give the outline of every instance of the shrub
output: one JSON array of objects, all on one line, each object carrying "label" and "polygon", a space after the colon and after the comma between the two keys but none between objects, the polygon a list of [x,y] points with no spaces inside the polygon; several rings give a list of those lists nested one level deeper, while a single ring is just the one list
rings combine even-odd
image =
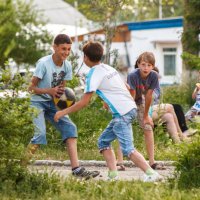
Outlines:
[{"label": "shrub", "polygon": [[178,180],[178,184],[180,188],[184,188],[188,189],[194,187],[198,188],[199,187],[200,187],[200,145],[200,138],[198,137],[195,141],[189,144],[184,144],[183,143],[182,148],[179,154],[178,160],[176,164],[176,177]]},{"label": "shrub", "polygon": [[41,174],[35,173],[31,173],[25,168],[21,167],[19,161],[24,155],[24,145],[27,145],[34,131],[32,120],[33,116],[37,114],[34,110],[30,108],[30,102],[28,98],[17,98],[16,93],[22,89],[26,87],[25,81],[23,77],[17,76],[13,79],[9,80],[9,73],[3,75],[0,81],[5,85],[6,83],[8,88],[13,90],[12,98],[8,95],[0,99],[0,153],[0,192],[7,194],[9,197],[12,193],[16,193],[18,196],[27,198],[28,195],[35,196],[41,195],[45,192],[50,192],[55,193],[59,192],[58,178],[54,175],[48,175],[47,173]]},{"label": "shrub", "polygon": [[19,164],[19,163],[11,161],[12,162],[9,162],[5,165],[1,163],[0,168],[0,191],[1,193],[10,197],[15,196],[19,197],[23,199],[29,199],[30,196],[33,199],[37,199],[35,198],[42,195],[46,192],[53,194],[60,193],[60,187],[59,183],[60,181],[59,177],[54,174],[42,173],[30,173],[26,168],[22,168]]},{"label": "shrub", "polygon": [[183,106],[183,108],[188,109],[192,104],[193,106],[194,101],[192,98],[192,93],[194,89],[195,85],[195,80],[193,79],[194,80],[190,80],[190,82],[179,85],[175,85],[164,87],[162,88],[163,92],[163,97],[162,95],[163,101],[164,103],[179,104]]}]

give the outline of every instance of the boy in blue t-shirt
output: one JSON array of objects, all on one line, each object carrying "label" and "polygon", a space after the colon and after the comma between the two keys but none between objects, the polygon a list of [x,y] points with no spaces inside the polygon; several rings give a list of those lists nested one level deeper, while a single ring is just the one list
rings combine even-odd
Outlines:
[{"label": "boy in blue t-shirt", "polygon": [[133,145],[132,120],[135,119],[137,111],[136,110],[136,105],[126,86],[119,75],[117,71],[112,67],[105,64],[101,63],[101,61],[103,54],[103,49],[102,45],[98,42],[89,42],[83,46],[84,60],[85,64],[91,68],[87,76],[86,81],[85,91],[83,96],[81,100],[74,105],[66,109],[57,112],[54,119],[57,123],[64,115],[72,113],[77,111],[88,105],[91,98],[94,92],[108,105],[113,117],[113,118],[107,127],[100,136],[98,140],[98,144],[99,150],[103,155],[106,161],[107,165],[109,169],[108,174],[108,179],[114,180],[117,179],[118,175],[116,164],[116,160],[115,155],[111,147],[111,142],[118,139],[122,152],[126,156],[136,164],[139,168],[145,172],[144,181],[149,182],[156,181],[160,179],[160,175],[155,171],[151,168],[142,155],[137,151]]},{"label": "boy in blue t-shirt", "polygon": [[34,118],[33,122],[35,126],[35,133],[28,146],[26,155],[26,159],[22,161],[22,164],[27,164],[28,159],[30,159],[31,155],[35,153],[35,152],[41,144],[47,144],[46,137],[46,129],[45,120],[47,120],[61,133],[63,141],[66,145],[70,160],[72,169],[72,174],[75,176],[82,177],[87,179],[91,177],[96,177],[100,173],[97,171],[88,171],[84,168],[79,166],[78,158],[77,153],[77,129],[75,125],[68,117],[64,116],[57,122],[54,121],[54,116],[57,111],[53,99],[62,95],[67,81],[72,79],[72,68],[70,63],[66,60],[70,53],[71,49],[72,42],[68,35],[60,34],[55,37],[53,46],[54,52],[52,55],[49,55],[42,58],[37,62],[35,71],[32,78],[29,90],[32,94],[31,99],[31,106],[38,110],[38,116]]}]

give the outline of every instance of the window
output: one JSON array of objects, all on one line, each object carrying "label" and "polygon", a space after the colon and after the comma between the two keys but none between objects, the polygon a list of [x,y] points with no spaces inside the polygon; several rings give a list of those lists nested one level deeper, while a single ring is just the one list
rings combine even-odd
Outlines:
[{"label": "window", "polygon": [[167,76],[175,76],[176,74],[176,53],[177,49],[175,48],[163,48],[164,64],[164,75]]}]

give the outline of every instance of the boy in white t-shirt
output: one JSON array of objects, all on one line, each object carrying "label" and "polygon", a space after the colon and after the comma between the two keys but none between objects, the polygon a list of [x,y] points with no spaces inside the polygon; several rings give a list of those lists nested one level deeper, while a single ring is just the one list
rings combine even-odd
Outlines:
[{"label": "boy in white t-shirt", "polygon": [[149,182],[156,181],[160,179],[160,175],[155,171],[151,168],[142,155],[134,148],[133,144],[132,121],[136,116],[137,112],[136,109],[136,105],[126,86],[115,69],[105,64],[101,63],[101,61],[103,54],[103,49],[102,45],[98,42],[89,42],[83,46],[84,60],[85,64],[91,68],[87,76],[86,83],[85,91],[83,96],[81,100],[74,105],[66,109],[57,112],[54,118],[56,122],[63,116],[77,111],[88,105],[91,98],[94,92],[108,105],[112,113],[113,118],[107,127],[100,136],[98,140],[98,144],[99,150],[103,155],[106,161],[107,165],[109,169],[108,174],[108,179],[114,180],[117,179],[118,175],[116,164],[116,160],[115,155],[111,147],[111,142],[116,139],[118,139],[121,148],[124,155],[128,157],[141,169],[145,172],[144,181]]}]

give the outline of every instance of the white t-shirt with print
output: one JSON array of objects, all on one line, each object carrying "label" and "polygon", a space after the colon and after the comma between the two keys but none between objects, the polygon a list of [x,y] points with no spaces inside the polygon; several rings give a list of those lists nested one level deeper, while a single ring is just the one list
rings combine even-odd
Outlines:
[{"label": "white t-shirt with print", "polygon": [[86,82],[85,93],[92,92],[96,92],[97,95],[106,103],[107,103],[114,117],[115,116],[122,116],[127,113],[134,108],[136,108],[136,105],[125,84],[115,69],[105,64],[100,64],[95,66],[91,68],[88,74],[87,73]]}]

